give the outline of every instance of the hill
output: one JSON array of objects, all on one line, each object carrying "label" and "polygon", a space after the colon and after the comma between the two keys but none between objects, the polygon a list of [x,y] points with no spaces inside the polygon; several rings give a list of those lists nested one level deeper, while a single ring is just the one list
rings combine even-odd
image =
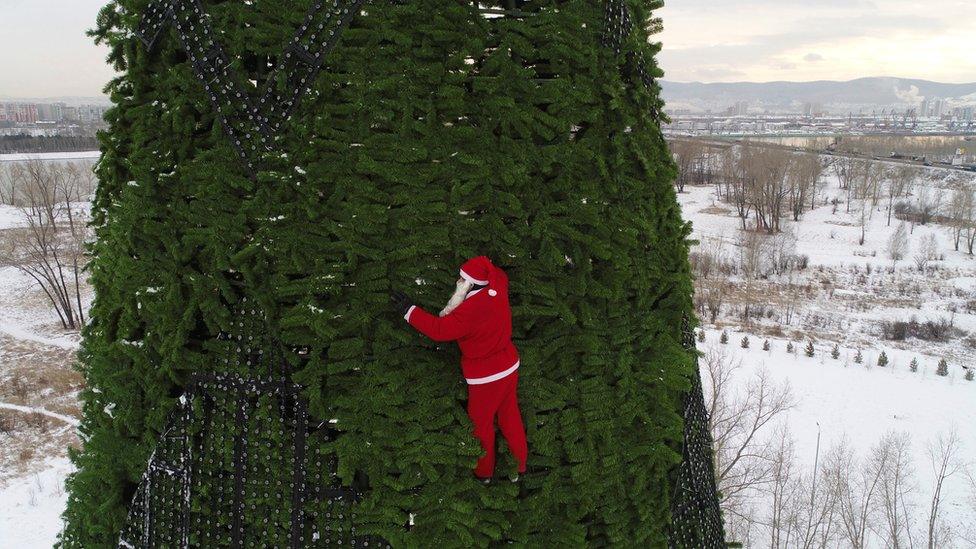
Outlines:
[{"label": "hill", "polygon": [[847,81],[775,82],[690,83],[662,81],[663,95],[672,108],[689,108],[693,110],[721,109],[742,101],[772,109],[788,111],[801,111],[805,103],[821,104],[829,110],[842,111],[902,106],[916,106],[924,100],[943,99],[955,106],[965,104],[976,104],[976,83],[955,84],[934,82],[925,80],[884,77],[872,77]]}]

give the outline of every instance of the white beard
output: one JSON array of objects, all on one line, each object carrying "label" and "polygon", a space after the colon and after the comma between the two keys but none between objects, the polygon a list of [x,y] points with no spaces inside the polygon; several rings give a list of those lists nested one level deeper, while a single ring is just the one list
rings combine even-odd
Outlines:
[{"label": "white beard", "polygon": [[463,279],[457,285],[453,294],[445,307],[439,314],[440,318],[449,314],[454,310],[462,303],[473,286],[473,283]]}]

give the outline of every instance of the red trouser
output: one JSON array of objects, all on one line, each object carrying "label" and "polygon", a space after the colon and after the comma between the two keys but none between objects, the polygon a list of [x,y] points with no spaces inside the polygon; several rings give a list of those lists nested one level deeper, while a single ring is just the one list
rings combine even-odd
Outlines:
[{"label": "red trouser", "polygon": [[478,460],[474,473],[478,478],[490,478],[493,474],[495,463],[495,418],[498,417],[498,425],[513,455],[518,463],[518,472],[525,472],[528,451],[525,432],[518,404],[516,391],[518,376],[517,371],[500,380],[480,385],[468,385],[468,414],[474,425],[474,435],[479,439],[486,454]]}]

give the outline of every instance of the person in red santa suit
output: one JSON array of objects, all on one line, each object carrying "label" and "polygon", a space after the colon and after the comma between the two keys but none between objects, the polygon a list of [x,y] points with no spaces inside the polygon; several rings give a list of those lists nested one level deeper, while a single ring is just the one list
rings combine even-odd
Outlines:
[{"label": "person in red santa suit", "polygon": [[518,370],[520,363],[518,352],[511,340],[512,324],[507,275],[484,255],[469,260],[462,265],[454,294],[439,316],[432,314],[417,306],[402,292],[395,292],[391,300],[410,325],[424,335],[437,342],[457,341],[461,352],[461,366],[468,388],[468,414],[474,426],[474,434],[480,441],[485,453],[478,461],[474,471],[475,476],[487,483],[492,477],[495,465],[495,422],[497,417],[498,426],[518,464],[518,474],[525,473],[528,450],[526,437],[517,399]]}]

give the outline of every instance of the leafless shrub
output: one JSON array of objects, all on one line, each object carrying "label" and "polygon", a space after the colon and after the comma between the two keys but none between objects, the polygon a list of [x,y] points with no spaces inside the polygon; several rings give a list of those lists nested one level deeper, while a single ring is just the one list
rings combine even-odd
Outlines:
[{"label": "leafless shrub", "polygon": [[889,238],[887,251],[889,257],[892,261],[893,265],[905,258],[909,250],[908,230],[904,222],[900,222]]},{"label": "leafless shrub", "polygon": [[13,433],[16,429],[17,423],[16,418],[11,412],[4,410],[0,410],[0,433],[7,434]]},{"label": "leafless shrub", "polygon": [[43,432],[47,432],[51,423],[51,418],[44,414],[39,412],[31,412],[25,415],[25,423],[29,428]]},{"label": "leafless shrub", "polygon": [[896,341],[904,341],[910,338],[914,338],[926,341],[948,342],[962,334],[953,324],[950,320],[944,318],[919,322],[916,316],[907,321],[888,321],[882,323],[882,333],[885,339]]},{"label": "leafless shrub", "polygon": [[938,244],[935,235],[929,234],[923,237],[918,250],[914,256],[915,263],[919,271],[923,271],[933,261],[937,261],[940,255]]},{"label": "leafless shrub", "polygon": [[919,191],[916,203],[915,211],[917,212],[918,222],[923,225],[930,223],[936,215],[941,207],[943,196],[943,189],[935,186],[922,186]]},{"label": "leafless shrub", "polygon": [[35,387],[21,376],[15,376],[5,383],[3,393],[4,394],[20,399],[25,399],[34,392]]},{"label": "leafless shrub", "polygon": [[695,283],[696,290],[694,298],[697,309],[700,315],[705,316],[707,315],[711,323],[715,323],[718,317],[721,313],[726,302],[730,288],[730,284],[726,281],[715,279],[698,279]]}]

